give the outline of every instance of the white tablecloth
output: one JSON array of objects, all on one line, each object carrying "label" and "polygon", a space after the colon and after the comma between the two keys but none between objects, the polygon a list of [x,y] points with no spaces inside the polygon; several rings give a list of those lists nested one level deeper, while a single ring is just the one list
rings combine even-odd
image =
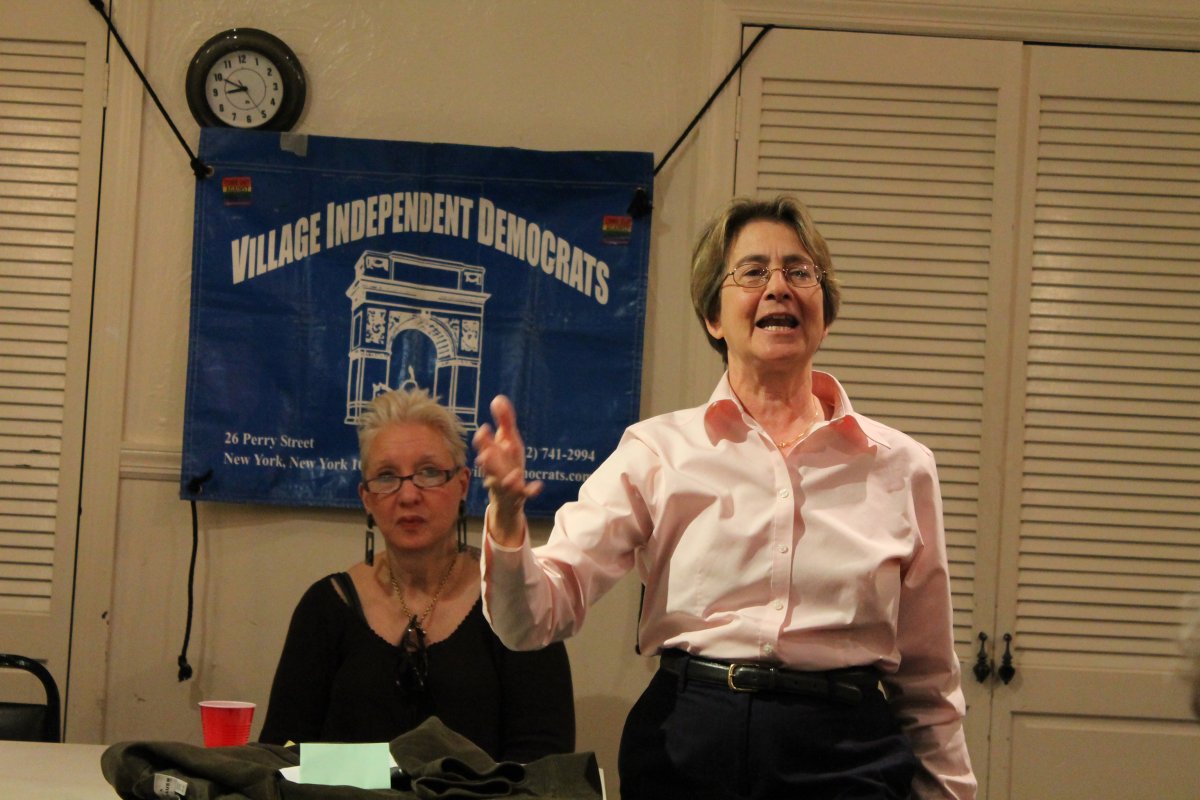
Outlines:
[{"label": "white tablecloth", "polygon": [[0,798],[19,800],[114,800],[118,796],[102,775],[100,761],[106,745],[40,743],[0,740]]}]

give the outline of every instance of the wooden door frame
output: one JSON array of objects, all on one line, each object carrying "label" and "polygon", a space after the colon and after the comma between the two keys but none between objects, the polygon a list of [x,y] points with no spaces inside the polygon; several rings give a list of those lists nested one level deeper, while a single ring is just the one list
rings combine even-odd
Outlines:
[{"label": "wooden door frame", "polygon": [[[98,208],[92,327],[79,521],[76,551],[77,568],[66,695],[65,734],[68,741],[104,743],[104,713],[108,671],[109,617],[114,571],[127,360],[136,226],[143,108],[148,99],[138,77],[110,35],[108,53],[108,91],[102,147],[102,172]],[[150,4],[125,1],[112,12],[115,25],[135,58],[144,60],[150,17]],[[104,19],[95,12],[95,23],[104,28]]]}]

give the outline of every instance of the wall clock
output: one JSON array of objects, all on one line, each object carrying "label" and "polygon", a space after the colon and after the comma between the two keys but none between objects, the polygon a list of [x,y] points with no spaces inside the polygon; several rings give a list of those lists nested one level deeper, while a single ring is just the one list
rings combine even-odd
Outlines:
[{"label": "wall clock", "polygon": [[299,61],[293,52],[282,40],[267,32],[251,28],[234,28],[215,35],[200,47],[188,67],[186,78],[186,96],[191,113],[202,126],[219,126],[278,131],[290,130],[301,114],[306,98],[306,79]]}]

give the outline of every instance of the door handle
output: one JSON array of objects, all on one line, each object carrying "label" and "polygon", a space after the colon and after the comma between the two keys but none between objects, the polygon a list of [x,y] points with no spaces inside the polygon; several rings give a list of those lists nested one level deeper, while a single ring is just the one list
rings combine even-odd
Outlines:
[{"label": "door handle", "polygon": [[985,632],[978,632],[979,650],[973,668],[973,672],[978,682],[984,683],[991,674],[993,669],[993,664],[988,658],[986,651],[986,644],[988,637]]},{"label": "door handle", "polygon": [[997,674],[1004,684],[1008,684],[1012,680],[1016,673],[1010,648],[1013,637],[1011,634],[1006,632],[1003,637],[1005,644],[1005,651],[1001,659],[1001,665],[997,670]]}]

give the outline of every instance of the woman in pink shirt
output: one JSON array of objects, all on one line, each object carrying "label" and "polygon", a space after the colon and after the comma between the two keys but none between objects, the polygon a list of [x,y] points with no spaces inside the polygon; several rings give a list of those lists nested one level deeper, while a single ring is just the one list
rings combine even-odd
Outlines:
[{"label": "woman in pink shirt", "polygon": [[827,247],[801,201],[784,195],[768,202],[736,198],[705,228],[693,256],[691,299],[709,340],[728,368],[706,404],[642,421],[628,428],[615,451],[581,488],[579,499],[560,508],[547,545],[531,548],[522,506],[541,486],[525,481],[523,449],[514,409],[503,396],[492,402],[495,430],[485,425],[474,437],[489,496],[483,559],[484,610],[501,640],[512,649],[535,648],[576,633],[589,607],[625,573],[636,567],[646,587],[639,636],[641,652],[660,656],[660,668],[627,719],[619,754],[623,798],[974,798],[976,786],[962,732],[964,704],[953,643],[949,580],[937,473],[932,452],[905,434],[856,413],[837,379],[813,369],[813,359],[837,314],[841,294]]}]

